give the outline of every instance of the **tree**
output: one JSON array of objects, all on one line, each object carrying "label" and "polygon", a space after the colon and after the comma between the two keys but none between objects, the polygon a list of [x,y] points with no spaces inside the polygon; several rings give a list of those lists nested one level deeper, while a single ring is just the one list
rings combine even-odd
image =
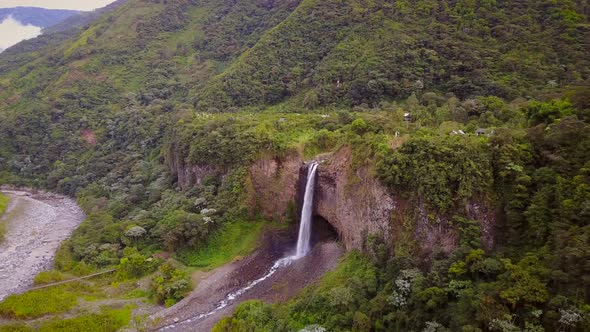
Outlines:
[{"label": "tree", "polygon": [[542,264],[538,257],[533,254],[527,254],[518,264],[514,264],[508,259],[502,260],[504,267],[507,271],[498,277],[502,284],[502,290],[500,292],[500,297],[505,300],[515,309],[522,307],[527,304],[533,305],[542,303],[546,301],[549,295],[546,287],[546,283],[541,281],[547,277],[548,271]]},{"label": "tree", "polygon": [[358,118],[354,120],[351,125],[351,130],[359,135],[363,135],[368,129],[368,126],[366,122],[361,118]]},{"label": "tree", "polygon": [[318,93],[314,90],[309,90],[305,95],[303,103],[304,107],[308,109],[313,109],[319,106],[319,97]]}]

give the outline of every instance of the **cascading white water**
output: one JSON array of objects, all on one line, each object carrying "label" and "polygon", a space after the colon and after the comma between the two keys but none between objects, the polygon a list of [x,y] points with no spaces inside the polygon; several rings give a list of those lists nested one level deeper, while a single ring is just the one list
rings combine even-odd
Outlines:
[{"label": "cascading white water", "polygon": [[303,207],[302,208],[300,225],[297,244],[296,252],[293,258],[296,259],[303,257],[309,252],[310,248],[311,227],[315,186],[315,180],[318,164],[314,162],[308,166],[307,180],[304,195]]},{"label": "cascading white water", "polygon": [[279,268],[290,265],[294,261],[303,257],[309,252],[310,248],[311,228],[313,208],[313,203],[315,187],[315,181],[318,164],[317,162],[311,162],[308,167],[307,181],[306,183],[299,231],[296,252],[294,255],[285,257],[277,260],[269,270],[263,276],[258,279],[251,281],[248,285],[226,295],[224,299],[218,303],[214,310],[210,311],[159,329],[159,331],[164,331],[175,327],[180,324],[188,324],[210,316],[230,305],[233,301],[260,283],[272,276]]}]

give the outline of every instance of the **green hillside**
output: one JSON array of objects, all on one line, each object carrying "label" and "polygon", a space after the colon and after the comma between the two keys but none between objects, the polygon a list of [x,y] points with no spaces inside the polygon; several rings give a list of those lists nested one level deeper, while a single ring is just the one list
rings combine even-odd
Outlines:
[{"label": "green hillside", "polygon": [[[253,199],[249,167],[260,159],[282,161],[294,156],[309,160],[320,154],[348,150],[352,154],[347,186],[361,181],[361,173],[372,176],[402,203],[391,221],[392,237],[384,240],[381,234],[366,234],[362,252],[348,253],[336,270],[282,306],[248,301],[216,326],[216,331],[311,331],[366,331],[588,331],[590,322],[590,4],[583,0],[504,1],[364,0],[128,0],[78,31],[55,35],[55,40],[28,41],[37,46],[0,54],[0,183],[42,188],[76,197],[88,217],[58,252],[55,271],[41,276],[40,284],[115,267],[118,275],[54,290],[76,307],[77,299],[148,297],[160,304],[173,305],[190,290],[185,264],[194,267],[218,266],[251,249],[261,233],[274,227],[263,219]],[[57,305],[53,293],[41,291],[4,301],[0,318],[9,320],[29,302],[67,312],[66,317],[81,315],[82,311]],[[450,252],[439,242],[426,250],[421,246],[419,221],[428,220],[429,227],[456,232],[456,246]],[[131,309],[107,308],[72,320],[102,319],[119,328]],[[213,170],[188,189],[178,181],[178,168],[192,166]],[[469,218],[470,210],[486,206],[496,225],[493,234],[483,234],[483,221]],[[6,329],[45,327],[33,320]],[[146,275],[151,280],[149,289],[134,288]],[[60,311],[42,324],[62,324]],[[151,257],[172,256],[173,265]]]},{"label": "green hillside", "polygon": [[[377,106],[380,101],[402,100],[415,93],[435,92],[444,97],[451,93],[461,99],[482,95],[493,95],[510,100],[561,91],[569,85],[583,82],[589,76],[587,4],[583,1],[509,2],[455,2],[419,1],[413,2],[365,1],[244,1],[176,1],[166,4],[159,1],[129,1],[61,45],[34,52],[33,61],[21,66],[14,66],[10,55],[0,57],[0,106],[4,124],[0,129],[12,138],[0,151],[13,150],[19,146],[19,132],[33,134],[34,143],[19,151],[34,157],[33,163],[45,174],[54,162],[84,151],[79,142],[51,138],[90,128],[104,139],[106,121],[131,104],[176,113],[194,109],[211,112],[227,111],[254,106],[261,108],[279,103],[294,111],[305,108],[364,105]],[[34,113],[35,122],[14,126],[17,117],[26,118]]]},{"label": "green hillside", "polygon": [[402,99],[419,90],[453,93],[461,98],[483,95],[495,95],[505,98],[513,98],[526,95],[553,85],[560,86],[588,77],[588,45],[583,42],[588,35],[587,19],[575,11],[575,2],[490,1],[486,2],[464,1],[443,2],[437,1],[303,1],[295,13],[269,33],[254,47],[214,80],[205,91],[203,105],[246,106],[280,102],[303,93],[317,94],[321,105],[341,104],[350,105],[366,104],[373,105],[384,99]]}]

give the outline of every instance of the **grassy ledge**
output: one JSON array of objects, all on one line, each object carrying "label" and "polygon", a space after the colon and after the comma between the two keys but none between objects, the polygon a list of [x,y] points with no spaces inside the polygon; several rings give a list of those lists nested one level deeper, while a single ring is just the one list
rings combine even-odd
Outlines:
[{"label": "grassy ledge", "polygon": [[249,254],[254,251],[263,232],[270,228],[280,228],[281,226],[277,224],[273,224],[263,221],[256,221],[254,222],[235,222],[224,225],[221,230],[211,237],[206,246],[197,250],[185,250],[178,253],[177,258],[186,265],[192,267],[204,270],[211,270],[230,262],[235,259]]}]

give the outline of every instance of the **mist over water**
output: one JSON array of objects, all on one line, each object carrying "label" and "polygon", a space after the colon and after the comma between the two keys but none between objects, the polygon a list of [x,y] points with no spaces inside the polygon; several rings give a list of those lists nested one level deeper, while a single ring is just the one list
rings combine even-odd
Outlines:
[{"label": "mist over water", "polygon": [[1,52],[9,47],[14,45],[25,39],[30,39],[36,37],[42,33],[42,28],[36,26],[30,25],[25,25],[14,19],[11,15],[3,20],[0,24],[0,52]]}]

